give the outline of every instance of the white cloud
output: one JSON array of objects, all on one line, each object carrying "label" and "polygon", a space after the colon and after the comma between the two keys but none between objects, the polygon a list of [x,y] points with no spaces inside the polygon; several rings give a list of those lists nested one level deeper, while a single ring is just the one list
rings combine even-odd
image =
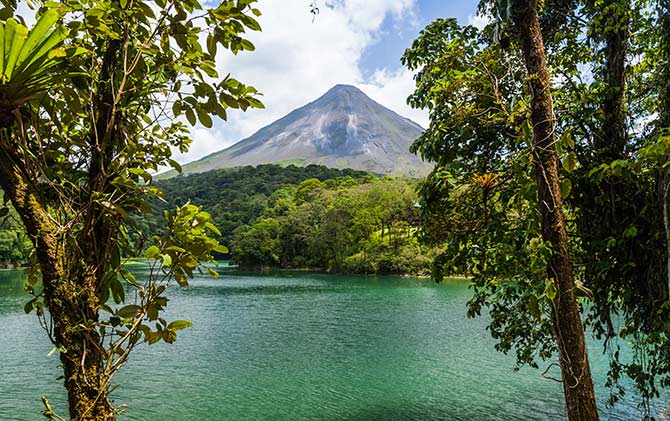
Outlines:
[{"label": "white cloud", "polygon": [[262,127],[287,114],[294,109],[314,100],[338,83],[356,85],[377,101],[404,116],[408,117],[425,126],[427,121],[427,113],[412,110],[404,103],[414,86],[409,71],[390,69],[378,69],[367,81],[359,65],[364,51],[377,41],[385,18],[390,16],[399,21],[415,22],[414,12],[417,0],[331,0],[319,1],[320,12],[313,24],[307,0],[260,0],[256,6],[264,14],[258,19],[264,31],[248,34],[257,51],[241,53],[236,56],[229,53],[221,53],[219,69],[221,75],[229,74],[243,82],[253,85],[263,93],[264,110],[251,110],[246,112],[230,111],[228,122],[218,123],[208,132],[204,129],[196,130],[192,149],[187,155],[176,157],[181,162],[188,162],[222,149],[252,134]]},{"label": "white cloud", "polygon": [[374,73],[368,82],[357,86],[369,96],[376,101],[399,114],[410,119],[419,124],[424,128],[428,127],[428,112],[424,110],[419,110],[411,108],[406,101],[408,96],[414,91],[415,83],[413,79],[414,73],[406,69],[401,69],[394,71],[389,71],[385,69],[380,69]]},{"label": "white cloud", "polygon": [[197,127],[191,130],[191,137],[193,141],[190,148],[189,154],[194,156],[203,157],[215,151],[233,145],[238,139],[230,139],[221,131],[217,129],[209,129],[202,127]]},{"label": "white cloud", "polygon": [[485,28],[491,21],[490,17],[487,15],[475,14],[477,15],[469,15],[468,18],[468,25],[474,26],[475,27],[481,30]]}]

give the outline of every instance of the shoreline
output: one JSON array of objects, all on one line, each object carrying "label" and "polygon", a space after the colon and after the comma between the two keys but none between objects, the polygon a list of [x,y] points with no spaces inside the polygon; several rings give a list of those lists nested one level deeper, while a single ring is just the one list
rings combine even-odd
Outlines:
[{"label": "shoreline", "polygon": [[431,274],[395,273],[367,273],[345,272],[330,272],[321,268],[311,268],[307,267],[297,268],[285,268],[265,266],[258,267],[258,266],[247,267],[243,266],[232,266],[232,265],[227,268],[232,271],[259,273],[286,272],[295,272],[314,273],[330,275],[347,276],[347,275],[356,276],[395,276],[409,278],[431,279]]}]

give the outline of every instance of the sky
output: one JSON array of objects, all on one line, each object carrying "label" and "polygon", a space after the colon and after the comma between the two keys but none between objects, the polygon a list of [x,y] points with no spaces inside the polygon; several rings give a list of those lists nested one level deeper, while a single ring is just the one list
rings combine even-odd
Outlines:
[{"label": "sky", "polygon": [[405,100],[413,90],[412,74],[400,64],[400,57],[427,24],[438,18],[456,17],[463,24],[477,24],[476,0],[317,0],[319,13],[313,21],[309,6],[310,0],[259,0],[256,7],[264,14],[258,19],[264,31],[251,33],[247,37],[256,45],[256,51],[236,54],[220,53],[218,68],[220,75],[229,75],[255,87],[263,94],[261,98],[266,108],[262,110],[251,110],[244,113],[233,110],[228,113],[228,121],[217,121],[211,129],[197,127],[192,130],[193,144],[188,154],[176,155],[176,160],[184,164],[225,148],[247,137],[291,111],[316,99],[337,84],[350,84],[358,87],[374,100],[425,127],[429,124],[427,111],[410,109]]}]

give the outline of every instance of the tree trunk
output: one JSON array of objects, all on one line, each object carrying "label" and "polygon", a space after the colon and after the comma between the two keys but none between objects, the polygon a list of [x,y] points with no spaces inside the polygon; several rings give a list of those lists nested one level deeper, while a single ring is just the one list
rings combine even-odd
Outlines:
[{"label": "tree trunk", "polygon": [[[657,7],[657,12],[659,16],[660,36],[660,52],[662,67],[662,71],[659,77],[659,97],[661,100],[657,131],[670,130],[670,32],[670,0],[659,0]],[[670,169],[666,168],[660,171],[658,178],[662,184],[661,194],[662,204],[663,220],[665,231],[667,254],[666,259],[667,267],[666,278],[667,276],[668,299],[670,302]]]},{"label": "tree trunk", "polygon": [[522,46],[524,59],[529,77],[530,86],[532,90],[531,119],[533,126],[533,152],[543,239],[552,245],[553,254],[548,266],[548,276],[555,284],[557,295],[553,302],[553,322],[559,354],[568,419],[572,421],[598,421],[598,416],[580,312],[575,292],[571,260],[569,255],[567,230],[563,212],[558,171],[558,157],[555,146],[553,103],[550,90],[551,82],[546,59],[543,40],[538,20],[536,0],[522,0],[517,5],[513,18]]},{"label": "tree trunk", "polygon": [[603,137],[596,136],[596,149],[599,156],[599,161],[611,161],[624,158],[627,141],[626,126],[626,114],[623,107],[626,88],[625,73],[626,56],[628,51],[629,23],[627,14],[631,8],[628,0],[607,0],[600,6],[605,20],[614,29],[606,28],[605,33],[605,51],[606,55],[605,72],[606,89],[603,104],[603,109],[605,120],[603,126]]},{"label": "tree trunk", "polygon": [[108,399],[106,383],[101,371],[104,351],[100,344],[100,339],[96,329],[84,327],[98,320],[96,288],[95,279],[85,274],[93,272],[74,267],[68,267],[63,249],[65,240],[43,204],[44,200],[37,191],[33,191],[29,186],[38,184],[26,183],[27,173],[21,166],[19,157],[9,154],[10,148],[0,148],[0,185],[10,199],[33,242],[41,271],[44,288],[44,297],[53,325],[52,340],[61,348],[60,357],[64,372],[64,384],[67,391],[70,417],[74,421],[106,421],[114,419],[114,411]]},{"label": "tree trunk", "polygon": [[[48,210],[49,203],[40,190],[39,175],[33,174],[24,157],[10,144],[14,138],[3,136],[0,140],[0,186],[5,191],[18,213],[35,248],[44,287],[44,302],[50,314],[53,330],[50,334],[52,341],[60,350],[60,358],[64,374],[64,383],[68,396],[69,414],[72,421],[109,421],[115,419],[115,412],[108,398],[108,375],[103,371],[106,353],[97,330],[99,300],[97,291],[108,265],[109,249],[114,239],[116,223],[105,218],[103,209],[91,199],[85,211],[85,220],[79,232],[59,226]],[[121,44],[113,40],[108,43],[104,56],[101,89],[95,102],[98,117],[91,138],[91,161],[89,169],[89,192],[106,192],[109,186],[110,170],[114,155],[117,136],[112,78]],[[71,241],[76,241],[78,247],[72,250]]]},{"label": "tree trunk", "polygon": [[73,282],[65,280],[45,280],[45,285],[51,285],[45,292],[50,313],[54,323],[54,332],[57,343],[66,350],[60,353],[60,360],[63,366],[70,416],[73,421],[108,421],[114,419],[114,410],[108,398],[108,392],[103,364],[105,352],[101,344],[98,332],[94,329],[85,328],[84,322],[90,323],[98,320],[98,308],[92,306],[96,301],[94,277]]}]

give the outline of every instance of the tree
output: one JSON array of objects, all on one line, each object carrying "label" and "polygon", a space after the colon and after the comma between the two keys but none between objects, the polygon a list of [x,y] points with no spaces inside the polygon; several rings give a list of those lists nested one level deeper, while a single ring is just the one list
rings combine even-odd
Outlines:
[{"label": "tree", "polygon": [[[543,318],[552,312],[556,291],[534,270],[557,254],[555,246],[537,236],[543,215],[529,207],[529,200],[537,200],[538,187],[550,180],[559,184],[550,191],[561,193],[569,237],[567,243],[575,280],[575,291],[592,302],[582,309],[586,325],[603,341],[611,362],[607,385],[612,387],[611,405],[624,393],[617,383],[625,374],[632,378],[648,414],[650,399],[658,396],[657,384],[669,385],[667,313],[668,255],[663,210],[667,208],[663,187],[667,168],[667,30],[667,5],[664,1],[608,0],[602,2],[550,0],[535,8],[540,28],[529,41],[527,30],[520,31],[519,11],[528,10],[528,2],[482,2],[481,12],[491,16],[493,23],[482,31],[441,20],[428,26],[405,56],[405,63],[419,70],[416,91],[409,102],[431,110],[431,126],[413,147],[438,165],[421,189],[426,233],[432,241],[445,243],[448,251],[436,261],[436,272],[458,270],[473,273],[474,294],[468,313],[477,315],[485,305],[493,318],[490,327],[501,351],[516,350],[519,363],[533,365],[558,350],[549,340],[556,330]],[[545,108],[545,118],[553,124],[551,147],[540,149],[557,160],[557,175],[540,179],[530,165],[537,162],[533,139],[542,125],[531,124],[534,100],[541,94],[551,95],[552,112]],[[542,40],[548,66],[553,74],[552,83],[538,86],[542,78],[530,74],[526,42]],[[635,348],[632,354],[621,352],[620,338]]]},{"label": "tree", "polygon": [[[114,420],[116,412],[109,400],[109,382],[138,342],[175,341],[177,331],[189,325],[186,321],[167,322],[159,315],[169,300],[163,295],[169,278],[184,286],[202,261],[212,260],[212,252],[226,250],[208,235],[218,233],[209,214],[190,204],[165,213],[168,230],[162,237],[142,238],[133,220],[149,208],[148,197],[161,195],[152,184],[151,172],[164,165],[180,166],[170,158],[172,147],[186,152],[189,144],[188,129],[181,119],[211,127],[213,115],[225,119],[227,108],[261,107],[255,90],[228,76],[220,80],[214,62],[220,48],[236,53],[254,48],[243,36],[246,29],[260,30],[254,16],[260,13],[251,6],[254,0],[229,0],[207,10],[192,0],[112,1],[67,0],[61,3],[47,3],[37,12],[38,22],[30,31],[15,18],[7,19],[0,32],[5,48],[1,60],[0,101],[0,185],[18,214],[35,249],[35,260],[28,286],[34,296],[25,309],[37,311],[60,355],[71,420]],[[146,283],[139,282],[123,266],[123,259],[143,253],[131,240],[138,235],[153,269]],[[45,399],[45,416],[56,418]],[[132,304],[123,305],[128,289]],[[4,4],[12,10],[15,4]]]},{"label": "tree", "polygon": [[[617,382],[626,375],[632,379],[642,398],[640,403],[650,417],[650,399],[658,396],[657,385],[668,385],[667,313],[667,254],[663,218],[663,166],[667,155],[657,155],[664,150],[664,131],[667,126],[662,117],[666,109],[667,66],[664,61],[664,44],[667,36],[662,27],[668,20],[661,1],[609,0],[600,2],[584,2],[567,13],[570,21],[554,40],[555,50],[552,65],[565,81],[554,88],[558,104],[557,127],[571,140],[562,161],[574,188],[567,201],[575,222],[572,234],[579,246],[575,248],[574,259],[579,264],[582,281],[593,294],[593,303],[585,312],[590,329],[602,340],[611,359],[608,386],[612,387],[611,404],[619,399],[625,391]],[[620,340],[633,347],[632,357],[625,357]],[[590,69],[588,75],[577,69]]]},{"label": "tree", "polygon": [[311,268],[340,273],[371,273],[424,274],[428,272],[434,250],[419,245],[414,233],[418,224],[415,191],[405,180],[385,178],[371,180],[368,175],[354,179],[350,174],[336,178],[329,178],[323,182],[317,179],[307,178],[296,186],[288,186],[273,193],[266,208],[254,223],[236,229],[231,242],[231,260],[242,266],[251,267]]},{"label": "tree", "polygon": [[530,119],[533,129],[531,149],[538,192],[538,205],[540,209],[543,240],[551,245],[552,254],[548,266],[548,278],[555,284],[556,296],[553,301],[554,330],[558,348],[568,420],[599,420],[585,342],[584,332],[577,297],[568,243],[567,227],[563,210],[563,201],[559,176],[559,159],[555,144],[555,126],[550,74],[548,69],[543,38],[537,12],[538,5],[536,0],[522,0],[514,5],[510,16],[515,28],[515,35],[519,38],[528,75],[531,92]]},{"label": "tree", "polygon": [[[506,7],[493,8],[501,25],[509,19],[513,25],[503,33],[483,34],[471,27],[459,28],[453,20],[435,22],[427,27],[402,60],[410,69],[417,70],[417,92],[409,99],[412,105],[431,109],[431,125],[413,147],[426,157],[437,162],[437,167],[422,188],[425,208],[438,214],[427,221],[429,229],[446,231],[436,235],[452,244],[438,261],[435,275],[439,278],[443,264],[450,260],[452,265],[468,267],[467,272],[474,274],[475,296],[470,305],[470,315],[478,314],[484,305],[491,307],[491,333],[500,340],[499,349],[505,352],[515,346],[519,362],[535,365],[535,355],[545,358],[558,351],[569,420],[597,419],[597,412],[577,299],[562,201],[567,186],[559,176],[551,84],[535,2],[517,1]],[[533,196],[536,202],[535,211],[529,206]]]}]

